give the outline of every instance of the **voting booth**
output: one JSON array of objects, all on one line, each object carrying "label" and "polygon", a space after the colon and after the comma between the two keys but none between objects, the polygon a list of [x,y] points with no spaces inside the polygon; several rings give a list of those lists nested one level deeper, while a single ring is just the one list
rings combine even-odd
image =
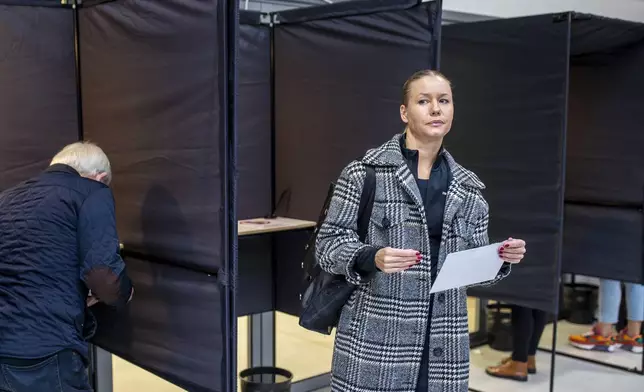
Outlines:
[{"label": "voting booth", "polygon": [[[236,273],[235,130],[235,105],[237,2],[209,0],[154,1],[150,0],[88,0],[82,1],[28,0],[0,2],[0,189],[5,189],[45,169],[53,155],[66,144],[85,139],[98,143],[111,159],[119,236],[124,245],[123,255],[135,287],[135,298],[124,313],[116,314],[102,305],[91,307],[100,327],[91,342],[190,391],[234,391],[236,365],[234,286]],[[91,375],[97,390],[96,375],[94,367]]]},{"label": "voting booth", "polygon": [[[277,282],[291,282],[266,288],[265,305],[259,305],[255,294],[252,304],[245,305],[246,290],[240,297],[240,314],[249,314],[271,308],[293,314],[299,314],[299,295],[303,290],[303,272],[301,265],[305,244],[317,219],[330,183],[336,180],[343,167],[371,147],[382,143],[401,130],[398,109],[402,84],[415,70],[436,67],[440,10],[436,2],[406,1],[376,1],[366,0],[264,14],[242,11],[240,15],[239,72],[239,202],[240,236],[261,233],[261,222],[267,218],[288,217],[291,224],[308,226],[308,231],[299,234],[285,233],[269,240],[256,235],[240,239],[240,252],[264,247],[260,254],[274,253],[274,260],[249,267],[240,260],[240,269],[256,274],[257,285],[273,267]],[[259,290],[250,276],[240,271],[241,286]],[[367,106],[360,103],[367,95],[372,102]],[[281,252],[291,252],[288,258]]]},{"label": "voting booth", "polygon": [[[490,240],[514,236],[527,239],[530,249],[525,263],[515,268],[511,276],[496,286],[474,291],[496,299],[550,311],[557,309],[559,272],[563,271],[637,282],[642,282],[642,210],[643,196],[641,154],[644,138],[638,128],[643,114],[637,108],[642,99],[635,92],[641,85],[635,71],[643,53],[644,26],[581,14],[558,14],[446,26],[443,31],[441,67],[452,80],[459,114],[445,144],[481,177],[488,187],[485,193],[491,207]],[[606,252],[602,245],[613,242],[611,258],[623,260],[614,268],[605,268]],[[597,108],[598,102],[603,102],[616,114],[609,120]],[[618,107],[613,102],[616,96],[623,97],[625,105]],[[474,60],[478,67],[469,67]]]},{"label": "voting booth", "polygon": [[[302,266],[306,243],[318,218],[330,184],[337,179],[343,167],[371,148],[383,143],[402,130],[398,111],[404,82],[416,70],[437,67],[440,21],[440,6],[439,2],[366,0],[297,9],[268,14],[240,12],[238,127],[239,197],[239,272],[238,315],[250,317],[249,366],[283,366],[277,358],[275,317],[281,314],[296,316],[301,312],[300,295],[306,288]],[[323,367],[305,380],[298,380],[298,388],[311,390],[328,385],[331,357]],[[291,362],[295,373],[306,365],[315,368],[303,355],[297,363]]]},{"label": "voting booth", "polygon": [[[644,166],[642,159],[644,149],[642,81],[639,74],[644,54],[644,25],[577,13],[563,13],[444,26],[442,33],[441,69],[452,80],[456,112],[454,125],[445,146],[467,167],[476,172],[487,186],[484,194],[490,205],[490,240],[497,241],[511,236],[526,239],[528,252],[524,261],[514,268],[509,277],[495,286],[469,289],[469,294],[499,302],[543,310],[553,315],[554,324],[547,327],[540,346],[551,351],[568,347],[568,335],[586,332],[591,326],[568,328],[561,322],[557,333],[556,315],[560,313],[560,282],[563,272],[618,280],[624,282],[641,283],[644,264],[642,249],[643,238]],[[634,356],[635,364],[642,361],[641,356]]]}]

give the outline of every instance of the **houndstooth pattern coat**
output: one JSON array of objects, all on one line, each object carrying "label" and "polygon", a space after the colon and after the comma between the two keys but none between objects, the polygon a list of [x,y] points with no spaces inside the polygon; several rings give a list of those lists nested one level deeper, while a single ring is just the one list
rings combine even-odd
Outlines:
[{"label": "houndstooth pattern coat", "polygon": [[[358,286],[344,307],[338,324],[333,358],[331,387],[333,392],[415,392],[430,310],[430,242],[422,199],[415,180],[404,159],[400,147],[400,133],[382,146],[368,151],[361,161],[354,161],[345,168],[338,179],[326,219],[319,231],[316,247],[316,257],[322,268],[330,273],[346,275],[347,279]],[[466,290],[462,288],[447,291],[434,296],[429,353],[429,392],[467,392],[469,376],[469,339]],[[452,174],[452,181],[448,188],[438,266],[439,270],[447,254],[488,244],[488,205],[480,192],[485,186],[473,173],[463,168],[445,151],[445,156]],[[366,242],[375,246],[419,250],[423,257],[421,263],[403,272],[391,274],[378,272],[370,278],[360,276],[353,267],[355,256],[366,245],[359,242],[357,232],[357,213],[366,171],[365,164],[375,167],[377,183],[373,209]],[[509,265],[505,265],[495,280],[484,284],[492,284],[509,274]]]}]

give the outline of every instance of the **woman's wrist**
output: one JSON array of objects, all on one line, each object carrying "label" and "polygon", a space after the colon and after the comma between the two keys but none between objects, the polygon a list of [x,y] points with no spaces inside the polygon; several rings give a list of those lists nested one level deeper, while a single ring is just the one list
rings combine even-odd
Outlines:
[{"label": "woman's wrist", "polygon": [[360,252],[356,255],[356,259],[354,265],[354,269],[358,274],[367,276],[378,271],[375,261],[376,254],[380,248],[369,245],[360,250]]}]

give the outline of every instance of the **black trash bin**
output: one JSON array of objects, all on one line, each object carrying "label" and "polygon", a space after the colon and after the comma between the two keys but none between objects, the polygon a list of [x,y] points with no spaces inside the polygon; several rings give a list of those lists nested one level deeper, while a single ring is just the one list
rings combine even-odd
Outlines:
[{"label": "black trash bin", "polygon": [[567,315],[567,321],[574,324],[587,325],[593,324],[595,320],[595,313],[598,301],[598,287],[593,285],[576,283],[567,285],[566,285],[564,290],[565,294],[565,307]]},{"label": "black trash bin", "polygon": [[513,335],[511,317],[512,306],[510,305],[499,303],[487,305],[488,313],[488,338],[489,346],[494,350],[506,352],[512,351],[513,347]]},{"label": "black trash bin", "polygon": [[244,370],[240,373],[240,380],[241,392],[290,392],[293,375],[290,371],[284,369],[273,367],[255,367]]}]

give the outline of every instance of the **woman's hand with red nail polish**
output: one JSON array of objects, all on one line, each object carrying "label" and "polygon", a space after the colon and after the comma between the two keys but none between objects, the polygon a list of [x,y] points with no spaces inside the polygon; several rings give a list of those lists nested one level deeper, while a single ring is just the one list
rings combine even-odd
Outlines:
[{"label": "woman's hand with red nail polish", "polygon": [[386,273],[393,273],[403,271],[419,263],[421,257],[420,252],[413,250],[405,249],[383,248],[376,253],[375,261],[377,268]]},{"label": "woman's hand with red nail polish", "polygon": [[526,244],[524,240],[518,239],[514,239],[510,237],[507,241],[504,242],[502,246],[499,250],[499,256],[506,262],[514,264],[521,262],[525,255],[526,251]]}]

